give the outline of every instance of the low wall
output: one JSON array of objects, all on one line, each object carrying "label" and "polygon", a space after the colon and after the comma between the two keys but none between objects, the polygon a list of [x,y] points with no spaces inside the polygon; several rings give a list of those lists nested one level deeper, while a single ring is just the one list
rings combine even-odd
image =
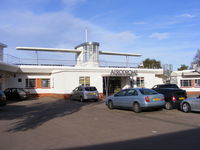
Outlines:
[{"label": "low wall", "polygon": [[[31,96],[38,97],[53,97],[66,99],[70,99],[71,95],[72,94],[62,94],[48,93],[38,93],[36,94],[30,94]],[[103,93],[99,93],[99,99],[102,100],[103,100],[104,96],[103,97]]]},{"label": "low wall", "polygon": [[200,91],[193,91],[191,92],[187,92],[188,97],[192,97],[199,96],[200,95]]}]

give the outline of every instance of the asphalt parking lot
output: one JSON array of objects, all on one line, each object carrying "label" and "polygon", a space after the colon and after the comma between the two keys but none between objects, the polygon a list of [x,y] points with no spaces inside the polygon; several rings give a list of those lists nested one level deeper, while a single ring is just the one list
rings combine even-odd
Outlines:
[{"label": "asphalt parking lot", "polygon": [[72,101],[48,97],[18,102],[9,103],[7,106],[0,108],[0,150],[63,150],[67,149],[72,150],[84,149],[88,150],[109,149],[140,149],[145,150],[154,149],[165,150],[180,149],[184,150],[189,149],[196,150],[200,149],[199,143],[200,135],[200,113],[184,113],[178,110],[166,110],[146,111],[138,114],[128,110],[109,110],[102,101],[100,102],[86,102],[82,103],[77,101]]}]

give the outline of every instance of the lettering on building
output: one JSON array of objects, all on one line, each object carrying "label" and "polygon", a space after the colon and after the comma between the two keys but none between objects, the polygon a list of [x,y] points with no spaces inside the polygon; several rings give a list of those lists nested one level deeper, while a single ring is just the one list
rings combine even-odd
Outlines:
[{"label": "lettering on building", "polygon": [[130,70],[111,70],[111,71],[110,75],[113,76],[135,76],[136,75],[136,71]]}]

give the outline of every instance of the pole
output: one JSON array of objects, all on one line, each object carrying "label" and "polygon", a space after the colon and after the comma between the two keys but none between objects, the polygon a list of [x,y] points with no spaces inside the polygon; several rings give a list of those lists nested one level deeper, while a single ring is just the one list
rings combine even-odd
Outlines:
[{"label": "pole", "polygon": [[86,26],[85,31],[85,39],[87,43],[88,41],[88,31]]},{"label": "pole", "polygon": [[38,51],[34,51],[36,52],[36,56],[37,66],[38,64]]}]

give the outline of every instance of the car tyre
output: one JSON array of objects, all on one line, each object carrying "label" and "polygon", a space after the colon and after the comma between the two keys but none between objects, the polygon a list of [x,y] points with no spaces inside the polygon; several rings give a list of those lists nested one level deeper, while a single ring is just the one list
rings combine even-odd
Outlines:
[{"label": "car tyre", "polygon": [[98,102],[98,99],[94,99],[94,102]]},{"label": "car tyre", "polygon": [[110,99],[110,101],[108,101],[108,108],[110,109],[114,109],[113,103]]},{"label": "car tyre", "polygon": [[170,110],[173,108],[172,104],[170,102],[166,102],[165,105],[165,109]]},{"label": "car tyre", "polygon": [[84,101],[83,97],[80,97],[80,102],[84,102]]},{"label": "car tyre", "polygon": [[142,109],[141,108],[139,103],[134,103],[133,106],[133,111],[136,113],[140,113]]},{"label": "car tyre", "polygon": [[183,112],[187,113],[191,111],[191,106],[187,103],[183,103],[182,108],[181,108]]}]

